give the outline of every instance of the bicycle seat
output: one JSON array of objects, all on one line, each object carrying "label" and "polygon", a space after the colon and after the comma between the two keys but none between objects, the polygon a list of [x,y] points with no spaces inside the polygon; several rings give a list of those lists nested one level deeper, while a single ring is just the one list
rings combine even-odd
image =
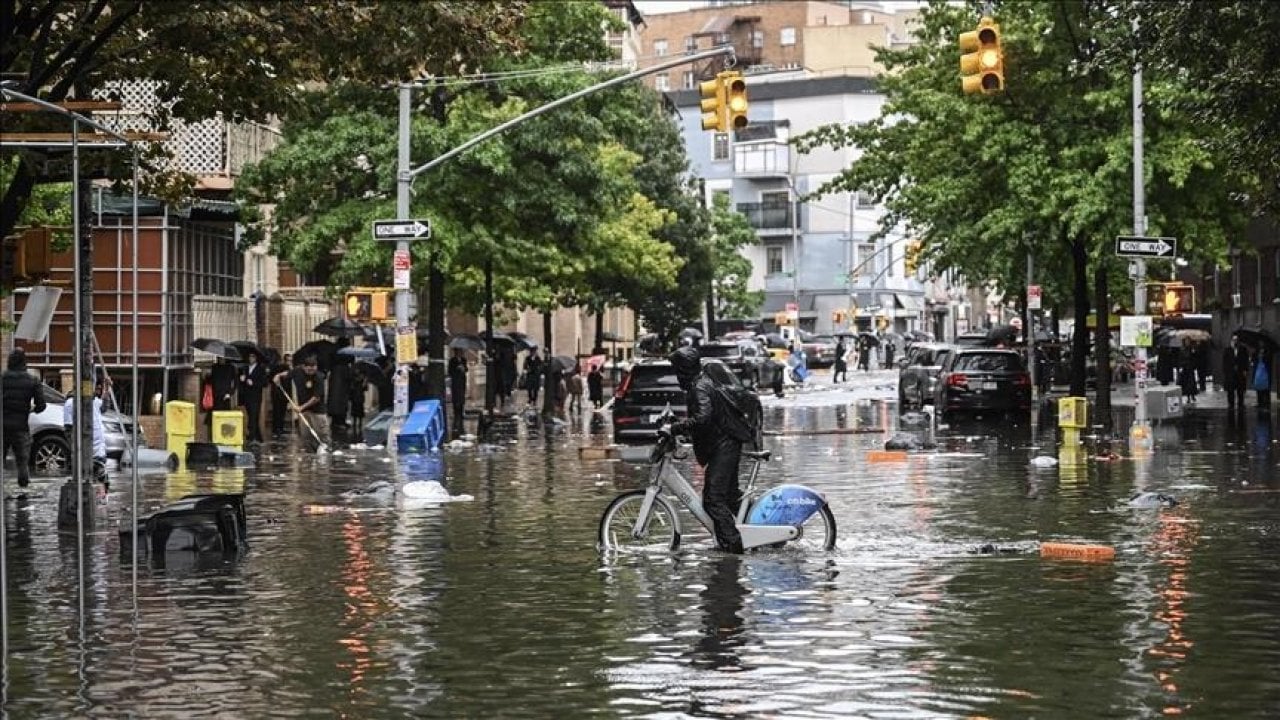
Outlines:
[{"label": "bicycle seat", "polygon": [[745,457],[759,461],[766,462],[771,458],[771,451],[763,450],[765,451],[744,451],[743,454]]}]

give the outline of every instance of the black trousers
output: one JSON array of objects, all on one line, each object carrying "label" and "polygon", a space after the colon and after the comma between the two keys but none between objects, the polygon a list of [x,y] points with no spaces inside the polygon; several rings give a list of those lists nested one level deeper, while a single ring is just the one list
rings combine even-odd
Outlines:
[{"label": "black trousers", "polygon": [[261,423],[261,416],[262,398],[260,393],[245,393],[244,406],[246,414],[246,429],[245,438],[246,442],[262,442]]},{"label": "black trousers", "polygon": [[28,428],[4,428],[4,434],[3,447],[0,451],[0,462],[2,462],[12,448],[13,455],[18,474],[19,486],[26,486],[29,481],[31,438]]},{"label": "black trousers", "polygon": [[287,413],[289,409],[287,400],[284,395],[273,391],[271,407],[271,415],[272,431],[273,435],[283,435],[286,429],[286,423]]},{"label": "black trousers", "polygon": [[715,440],[705,468],[704,485],[702,497],[703,506],[713,522],[715,536],[721,548],[733,552],[742,552],[742,538],[736,526],[736,513],[743,498],[738,482],[741,453],[741,444],[734,440],[721,436]]},{"label": "black trousers", "polygon": [[1243,408],[1245,401],[1245,387],[1242,383],[1235,386],[1226,388],[1229,409],[1237,407]]}]

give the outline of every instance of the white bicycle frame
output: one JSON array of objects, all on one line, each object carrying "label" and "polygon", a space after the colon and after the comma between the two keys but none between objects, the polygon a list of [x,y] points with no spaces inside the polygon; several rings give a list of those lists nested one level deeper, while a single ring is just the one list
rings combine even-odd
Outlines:
[{"label": "white bicycle frame", "polygon": [[[704,509],[697,491],[675,466],[672,460],[677,447],[664,454],[652,465],[649,482],[632,534],[637,540],[644,537],[655,499],[664,488],[676,496],[703,526],[714,535],[714,524]],[[735,523],[741,535],[744,549],[783,542],[799,537],[799,527],[788,525],[761,525],[745,524],[745,520],[762,459],[750,458],[754,463],[735,518]],[[681,533],[679,516],[672,518],[677,533]]]}]

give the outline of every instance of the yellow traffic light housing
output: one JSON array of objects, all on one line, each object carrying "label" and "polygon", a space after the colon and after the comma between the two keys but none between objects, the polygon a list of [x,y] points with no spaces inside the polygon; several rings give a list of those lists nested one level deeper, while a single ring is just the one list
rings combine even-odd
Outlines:
[{"label": "yellow traffic light housing", "polygon": [[983,17],[976,30],[963,33],[959,36],[959,47],[963,54],[960,59],[962,89],[965,94],[994,94],[1004,90],[1004,81],[1003,52],[1001,47],[999,26],[989,17]]},{"label": "yellow traffic light housing", "polygon": [[725,86],[718,75],[715,79],[700,83],[700,92],[702,99],[700,105],[702,113],[702,129],[725,133],[727,129]]},{"label": "yellow traffic light housing", "polygon": [[702,112],[702,129],[724,133],[745,128],[749,122],[747,117],[748,103],[746,84],[740,72],[734,71],[725,71],[717,74],[715,79],[702,82],[699,87],[701,97],[700,108]]},{"label": "yellow traffic light housing", "polygon": [[922,245],[919,241],[908,243],[904,257],[904,264],[907,275],[913,275],[917,272],[919,265],[919,257],[922,249]]},{"label": "yellow traffic light housing", "polygon": [[747,86],[740,72],[732,71],[727,71],[719,74],[724,81],[726,88],[727,109],[728,121],[727,126],[737,132],[743,129],[750,123],[747,116],[748,108]]},{"label": "yellow traffic light housing", "polygon": [[1194,286],[1178,283],[1169,283],[1164,285],[1163,300],[1164,315],[1195,314],[1195,290]]},{"label": "yellow traffic light housing", "polygon": [[387,320],[389,316],[388,309],[389,304],[388,300],[390,293],[385,290],[361,288],[346,292],[344,306],[348,319],[357,322],[379,322]]}]

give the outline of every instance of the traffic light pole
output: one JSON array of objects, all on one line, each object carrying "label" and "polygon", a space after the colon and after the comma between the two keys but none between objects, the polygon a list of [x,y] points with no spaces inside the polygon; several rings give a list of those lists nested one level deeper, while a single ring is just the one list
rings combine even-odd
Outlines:
[{"label": "traffic light pole", "polygon": [[[396,221],[410,220],[410,200],[413,181],[418,176],[459,155],[482,142],[505,132],[529,120],[594,93],[672,68],[722,56],[734,56],[734,47],[726,45],[702,52],[685,55],[596,84],[536,108],[480,134],[415,169],[411,162],[411,119],[412,93],[417,84],[407,83],[399,85],[398,142],[397,165]],[[399,426],[408,413],[408,364],[398,363],[395,379],[393,435],[398,433]],[[409,290],[401,289],[396,292],[395,307],[398,330],[410,325]],[[396,250],[408,252],[409,240],[398,240]],[[430,357],[430,363],[443,365],[446,361],[444,357]],[[432,307],[429,312],[442,314],[443,308]],[[387,447],[394,447],[394,440]]]},{"label": "traffic light pole", "polygon": [[[1135,62],[1132,84],[1133,146],[1133,226],[1135,235],[1142,236],[1146,233],[1145,210],[1143,93],[1142,69],[1140,63]],[[1130,453],[1137,455],[1149,454],[1154,446],[1146,413],[1147,359],[1147,347],[1138,346],[1135,355],[1135,413],[1129,436]],[[1134,263],[1134,314],[1147,314],[1146,263],[1143,258],[1137,258]]]}]

